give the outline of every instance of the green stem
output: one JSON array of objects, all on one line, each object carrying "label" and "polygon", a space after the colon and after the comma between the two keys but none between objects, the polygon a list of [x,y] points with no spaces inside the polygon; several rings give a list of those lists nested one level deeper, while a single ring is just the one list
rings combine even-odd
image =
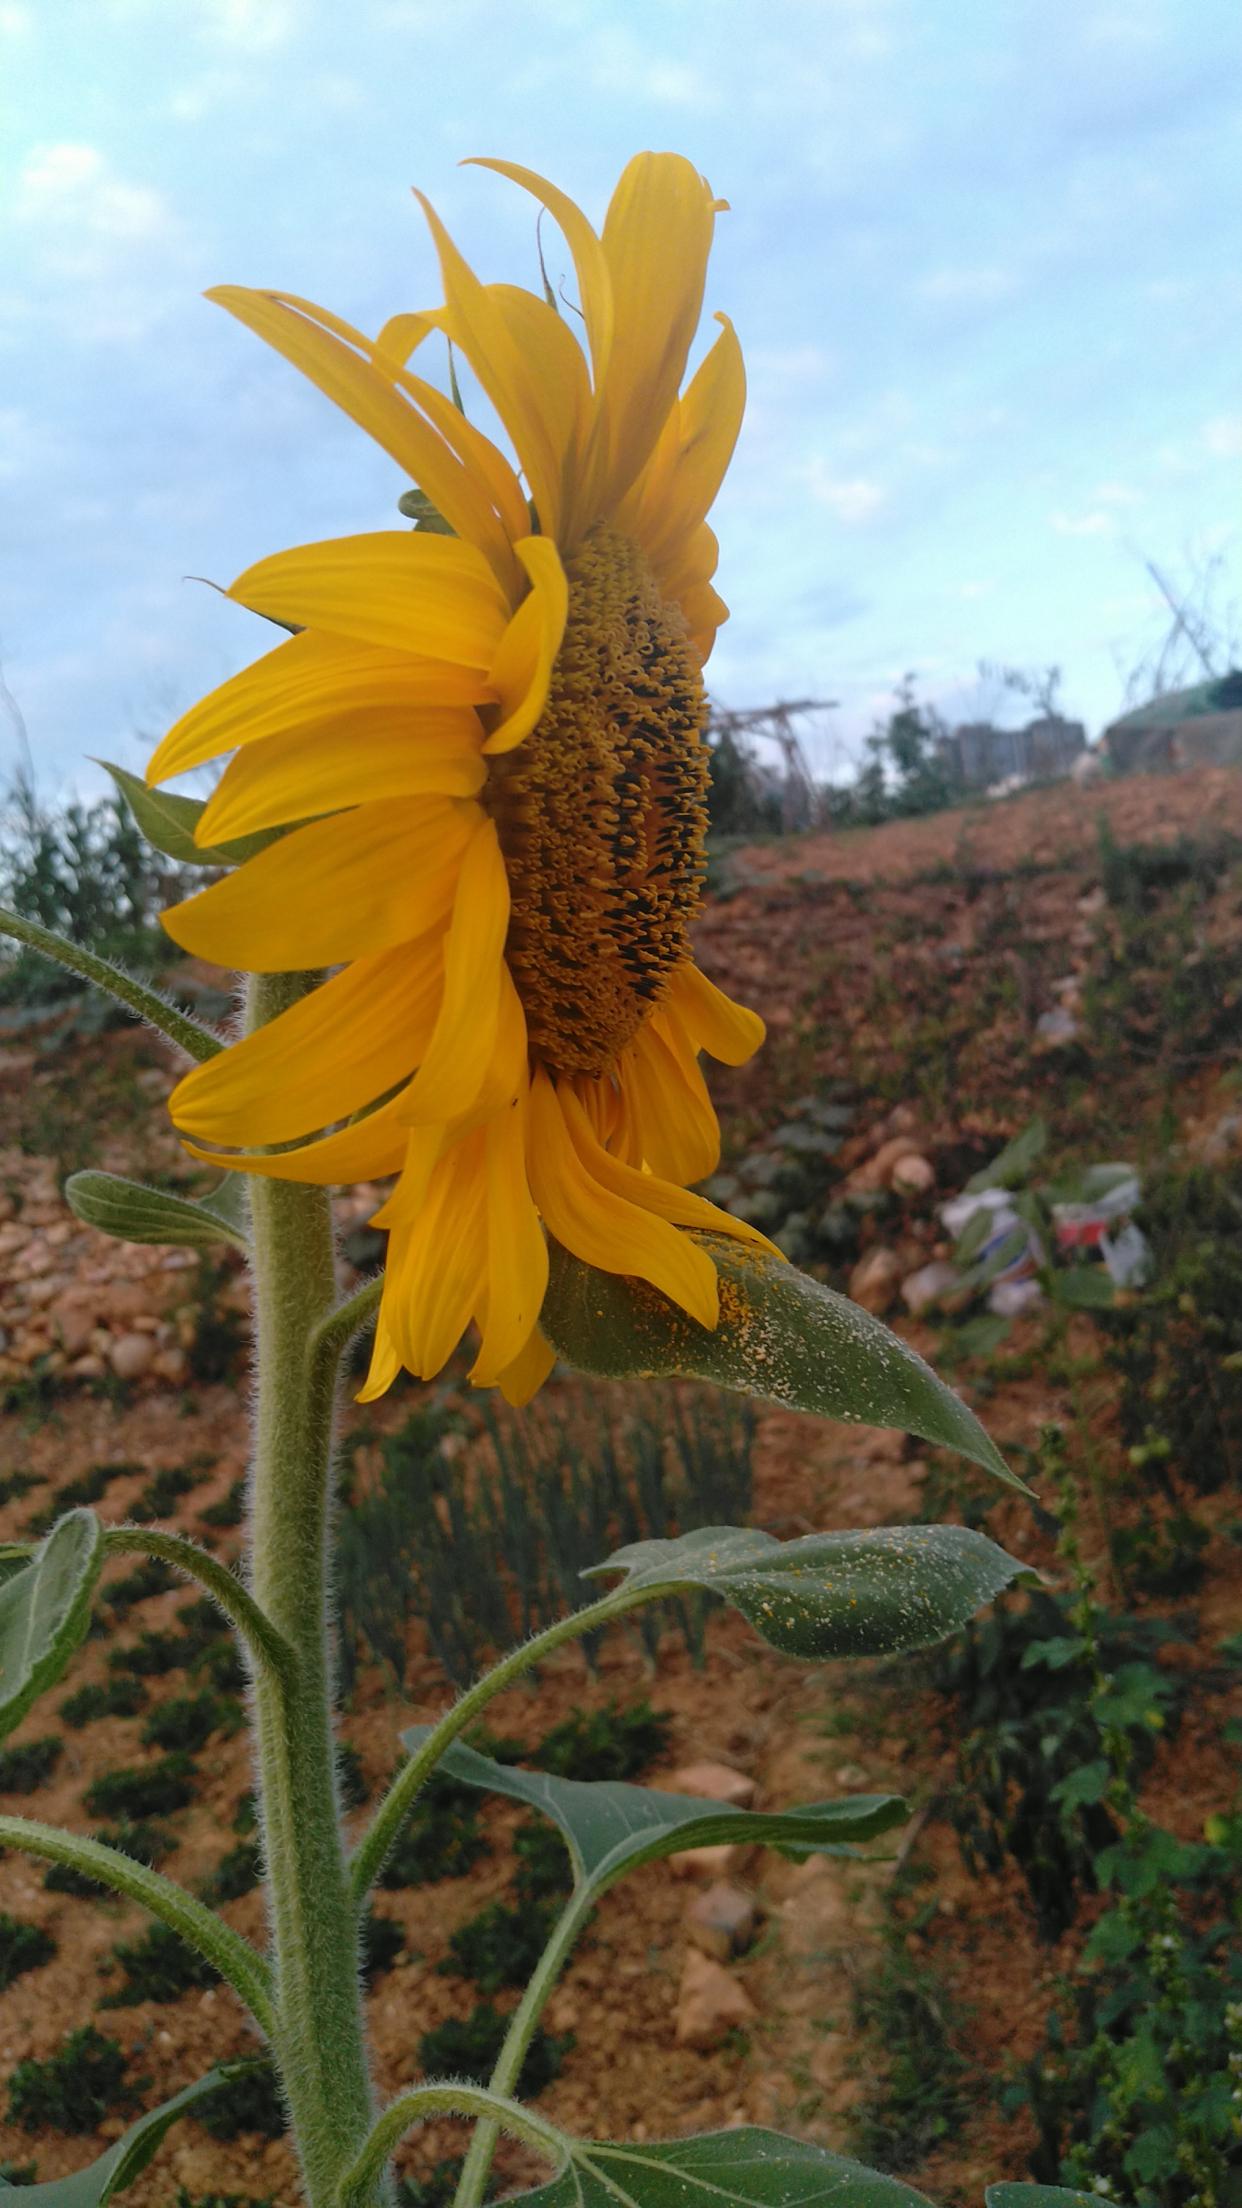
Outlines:
[{"label": "green stem", "polygon": [[203,1586],[218,1604],[258,1662],[289,1684],[296,1663],[290,1645],[280,1636],[247,1589],[216,1558],[186,1538],[143,1527],[124,1525],[104,1530],[104,1549],[107,1554],[138,1553],[160,1557]]},{"label": "green stem", "polygon": [[383,1274],[360,1287],[347,1301],[334,1309],[313,1332],[309,1346],[311,1356],[315,1363],[334,1368],[350,1342],[378,1307],[384,1291],[384,1278]]},{"label": "green stem", "polygon": [[103,990],[141,1020],[147,1022],[198,1062],[204,1062],[225,1048],[221,1037],[183,1012],[165,996],[139,982],[116,965],[0,905],[0,934],[34,949]]},{"label": "green stem", "polygon": [[0,1817],[0,1847],[13,1847],[46,1860],[63,1863],[139,1904],[207,1958],[243,2001],[265,2034],[271,2037],[274,2027],[270,1973],[265,1960],[237,1932],[194,1896],[149,1867],[98,1841],[19,1817]]},{"label": "green stem", "polygon": [[584,1609],[556,1623],[515,1650],[463,1694],[393,1781],[354,1853],[350,1867],[350,1889],[355,1907],[360,1909],[396,1841],[419,1791],[450,1745],[494,1697],[555,1648],[614,1619],[628,1609],[669,1592],[666,1588],[628,1592],[622,1587]]},{"label": "green stem", "polygon": [[[251,1189],[258,1390],[252,1511],[251,1592],[258,1607],[293,1653],[296,1669],[287,1687],[261,1670],[255,1681],[256,1746],[276,1977],[276,2051],[311,2208],[329,2208],[372,2128],[373,2106],[363,2026],[358,1925],[349,1900],[341,1833],[328,1651],[327,1548],[336,1376],[335,1360],[311,1354],[311,1343],[332,1312],[336,1301],[330,1207],[325,1191],[255,1176]],[[276,1017],[304,992],[306,976],[262,977],[251,983],[250,1026]],[[383,2198],[382,2173],[369,2198]]]},{"label": "green stem", "polygon": [[420,2086],[394,2100],[381,2114],[357,2162],[343,2179],[338,2198],[339,2208],[360,2208],[371,2197],[367,2189],[401,2139],[414,2124],[441,2115],[479,2118],[494,2133],[500,2129],[538,2149],[556,2163],[563,2163],[570,2143],[563,2133],[530,2110],[497,2095],[493,2090],[455,2082]]},{"label": "green stem", "polygon": [[[490,2094],[509,2097],[516,2091],[523,2064],[547,2000],[572,1947],[598,1899],[598,1893],[581,1884],[576,1887],[554,1929],[513,2015],[488,2085]],[[478,2208],[484,2193],[502,2123],[497,2118],[485,2115],[476,2125],[461,2173],[452,2208]]]}]

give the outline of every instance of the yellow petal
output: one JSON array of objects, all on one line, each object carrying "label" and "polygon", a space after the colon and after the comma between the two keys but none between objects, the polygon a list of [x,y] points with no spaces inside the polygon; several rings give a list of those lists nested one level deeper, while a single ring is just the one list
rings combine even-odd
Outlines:
[{"label": "yellow petal", "polygon": [[355,1400],[364,1403],[375,1400],[384,1394],[393,1383],[401,1369],[400,1359],[395,1346],[381,1304],[381,1311],[377,1319],[371,1358],[367,1377],[363,1387],[356,1393]]},{"label": "yellow petal", "polygon": [[507,1402],[514,1408],[524,1407],[538,1391],[549,1375],[556,1361],[556,1353],[537,1326],[513,1363],[496,1376],[496,1382]]},{"label": "yellow petal", "polygon": [[621,1078],[636,1112],[643,1156],[655,1175],[689,1185],[714,1173],[720,1157],[719,1126],[695,1058],[688,1055],[679,1058],[651,1019],[620,1056]]},{"label": "yellow petal", "polygon": [[147,766],[146,779],[151,786],[240,746],[295,730],[306,730],[354,712],[386,708],[394,717],[411,714],[427,706],[463,706],[489,702],[493,695],[483,670],[371,648],[321,630],[308,630],[284,642],[196,703],[164,736]]},{"label": "yellow petal", "polygon": [[736,1003],[690,961],[678,966],[667,989],[698,1047],[722,1063],[735,1066],[745,1063],[764,1042],[765,1023],[756,1013]]},{"label": "yellow petal", "polygon": [[[706,1253],[653,1214],[624,1199],[595,1174],[593,1160],[598,1149],[576,1097],[567,1085],[557,1091],[541,1068],[532,1076],[529,1169],[533,1193],[550,1232],[580,1259],[602,1270],[645,1279],[706,1326],[715,1327],[718,1311],[716,1271]],[[575,1119],[581,1124],[585,1144],[579,1149]]]},{"label": "yellow petal", "polygon": [[658,573],[677,560],[682,546],[690,541],[715,499],[736,445],[745,405],[745,373],[740,346],[730,321],[717,314],[723,329],[670,418],[660,445],[618,514],[618,524],[642,544]]},{"label": "yellow petal", "polygon": [[340,964],[414,938],[443,920],[451,906],[461,854],[480,814],[471,801],[428,798],[360,806],[355,811],[297,828],[217,883],[161,916],[167,932],[182,948],[223,967],[260,972],[298,971]]},{"label": "yellow petal", "polygon": [[264,1177],[323,1186],[335,1186],[380,1178],[400,1169],[410,1143],[408,1130],[398,1118],[399,1096],[378,1107],[373,1113],[331,1134],[286,1151],[252,1154],[221,1153],[207,1148],[188,1138],[182,1138],[188,1154],[216,1167]]},{"label": "yellow petal", "polygon": [[573,1138],[594,1180],[617,1197],[676,1226],[729,1235],[779,1256],[783,1255],[761,1232],[689,1191],[651,1173],[638,1170],[603,1149],[592,1131],[577,1083],[572,1092],[563,1084],[559,1094]]},{"label": "yellow petal", "polygon": [[556,657],[562,642],[568,610],[568,584],[556,546],[547,537],[529,537],[514,547],[533,586],[504,631],[489,671],[489,683],[499,697],[501,720],[484,742],[484,752],[491,755],[510,750],[531,733],[545,707]]},{"label": "yellow petal", "polygon": [[547,1246],[526,1174],[526,1099],[523,1095],[491,1120],[484,1131],[486,1184],[487,1244],[487,1290],[485,1311],[481,1316],[482,1343],[470,1376],[473,1385],[490,1385],[516,1361],[532,1334],[543,1302],[548,1276]]},{"label": "yellow petal", "polygon": [[586,400],[585,368],[571,334],[547,303],[509,287],[482,285],[452,241],[429,201],[418,192],[439,256],[451,334],[460,345],[512,439],[544,531],[553,534],[560,524],[567,453],[576,441]]},{"label": "yellow petal", "polygon": [[274,554],[246,570],[231,587],[229,596],[265,615],[390,650],[403,651],[483,669],[489,665],[509,616],[509,604],[484,558],[469,544],[433,533],[385,531],[310,544]]},{"label": "yellow petal", "polygon": [[487,1254],[486,1250],[484,1145],[482,1135],[475,1131],[440,1156],[429,1177],[424,1199],[413,1227],[391,1235],[385,1308],[394,1344],[406,1368],[425,1380],[434,1376],[451,1355],[485,1294]]},{"label": "yellow petal", "polygon": [[243,748],[229,764],[196,827],[196,842],[205,847],[285,822],[303,820],[363,803],[419,795],[476,796],[487,775],[480,753],[481,728],[472,710],[431,709],[403,720],[384,710],[345,714],[324,729],[294,732]]},{"label": "yellow petal", "polygon": [[481,820],[462,858],[444,958],[444,990],[439,1015],[421,1067],[405,1096],[405,1116],[410,1123],[448,1123],[468,1111],[478,1095],[495,1048],[511,897],[494,821]]},{"label": "yellow petal", "polygon": [[606,219],[601,240],[611,279],[615,318],[613,346],[600,397],[600,410],[592,453],[593,489],[603,511],[616,504],[632,484],[656,442],[677,394],[700,315],[714,220],[711,191],[689,162],[678,155],[643,153],[630,161],[617,184]]},{"label": "yellow petal", "polygon": [[399,394],[392,374],[376,362],[370,342],[340,319],[296,296],[220,286],[207,294],[288,358],[382,447],[415,483],[422,487],[459,537],[483,554],[507,589],[514,580],[507,534],[481,481],[466,467],[440,431]]},{"label": "yellow petal", "polygon": [[175,1127],[201,1141],[244,1148],[295,1140],[354,1113],[410,1075],[427,1047],[439,1002],[443,970],[442,940],[432,936],[351,964],[278,1017],[187,1074],[174,1091],[168,1105]]},{"label": "yellow petal", "polygon": [[478,165],[497,172],[527,190],[547,209],[562,231],[573,257],[597,389],[601,385],[611,350],[614,320],[611,276],[601,243],[586,217],[569,197],[531,169],[501,160],[475,157],[468,165]]},{"label": "yellow petal", "polygon": [[381,328],[374,343],[374,352],[377,358],[390,365],[404,367],[416,349],[437,326],[435,312],[403,312],[389,318]]}]

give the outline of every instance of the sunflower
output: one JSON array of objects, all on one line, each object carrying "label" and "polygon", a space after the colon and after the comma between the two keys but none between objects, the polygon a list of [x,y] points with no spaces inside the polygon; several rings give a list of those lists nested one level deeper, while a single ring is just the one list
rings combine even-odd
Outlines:
[{"label": "sunflower", "polygon": [[[711,585],[718,547],[705,519],[731,457],[745,401],[741,352],[728,319],[683,393],[680,389],[699,319],[717,200],[681,156],[640,154],[623,171],[599,236],[567,196],[524,167],[484,162],[533,194],[562,230],[575,266],[585,346],[551,294],[480,282],[423,200],[440,260],[444,306],[390,320],[375,341],[300,297],[227,287],[208,294],[273,345],[374,438],[419,488],[401,503],[419,525],[306,545],[259,561],[231,587],[234,600],[296,633],[188,711],[155,750],[151,784],[232,752],[196,831],[203,845],[282,830],[245,863],[163,917],[174,942],[216,964],[267,973],[331,970],[279,1017],[183,1078],[171,1114],[193,1154],[251,1173],[328,1185],[398,1175],[374,1222],[389,1232],[388,1264],[365,1400],[384,1391],[402,1366],[425,1378],[439,1370],[473,1320],[481,1338],[471,1378],[525,1401],[553,1361],[538,1324],[548,1273],[547,1233],[591,1266],[644,1279],[709,1329],[718,1321],[716,1267],[686,1227],[764,1239],[688,1190],[718,1163],[719,1136],[698,1053],[740,1064],[760,1043],[764,1028],[695,967],[688,934],[702,895],[708,773],[703,667],[727,610]],[[519,468],[408,361],[433,331],[464,355],[511,442]]]}]

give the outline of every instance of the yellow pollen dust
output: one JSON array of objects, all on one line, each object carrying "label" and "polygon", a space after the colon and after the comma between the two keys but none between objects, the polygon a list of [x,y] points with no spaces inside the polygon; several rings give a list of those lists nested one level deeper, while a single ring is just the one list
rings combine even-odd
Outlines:
[{"label": "yellow pollen dust", "polygon": [[605,1072],[651,1012],[671,971],[689,955],[687,929],[699,906],[704,868],[708,766],[703,678],[679,608],[664,601],[642,550],[602,524],[591,531],[568,564],[568,619],[544,714],[525,743],[492,761],[484,799],[495,818],[509,878],[512,903],[506,958],[524,1008],[532,1056],[554,1073],[594,1075]]}]

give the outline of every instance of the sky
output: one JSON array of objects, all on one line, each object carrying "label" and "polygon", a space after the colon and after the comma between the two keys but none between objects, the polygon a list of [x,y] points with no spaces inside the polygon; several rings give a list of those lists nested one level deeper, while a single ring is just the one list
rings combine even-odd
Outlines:
[{"label": "sky", "polygon": [[[433,252],[410,185],[423,187],[484,277],[539,285],[531,201],[462,157],[499,154],[550,174],[598,221],[623,162],[641,147],[684,151],[732,206],[719,220],[706,304],[734,318],[747,358],[750,398],[739,451],[712,518],[722,543],[718,585],[733,611],[708,670],[713,696],[730,709],[807,696],[837,702],[807,726],[816,769],[842,772],[905,673],[950,717],[974,718],[1005,706],[977,663],[1062,667],[1064,705],[1095,733],[1121,708],[1124,676],[1165,626],[1144,560],[1183,578],[1211,558],[1242,585],[1242,20],[1231,0],[631,0],[0,0],[0,665],[25,722],[44,794],[99,786],[88,755],[134,765],[177,712],[269,645],[270,632],[209,588],[284,545],[392,525],[403,481],[392,464],[287,365],[200,294],[220,281],[302,292],[366,329],[439,297]],[[572,273],[558,234],[544,230],[551,275]],[[16,742],[0,713],[0,780]]]}]

